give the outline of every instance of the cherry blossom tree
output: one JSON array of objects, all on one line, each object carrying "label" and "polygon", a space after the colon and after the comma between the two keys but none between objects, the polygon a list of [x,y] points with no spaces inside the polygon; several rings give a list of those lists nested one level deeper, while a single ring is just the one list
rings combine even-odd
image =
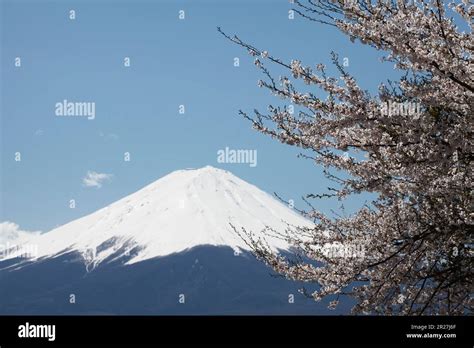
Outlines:
[{"label": "cherry blossom tree", "polygon": [[[390,1],[386,0],[309,0],[305,2],[294,0],[294,12],[310,21],[336,27],[353,41],[368,45],[384,54],[383,60],[393,64],[401,73],[399,81],[380,84],[375,96],[362,89],[340,61],[336,53],[332,53],[332,60],[339,73],[339,78],[329,76],[325,65],[307,66],[297,59],[286,62],[241,40],[238,36],[229,36],[218,27],[219,32],[234,43],[243,47],[255,58],[255,64],[265,77],[258,85],[295,106],[295,113],[287,106],[270,106],[266,114],[256,110],[252,116],[241,110],[240,115],[252,122],[254,129],[279,141],[302,149],[302,155],[325,169],[324,174],[335,183],[327,192],[306,195],[305,199],[311,207],[302,213],[315,222],[314,229],[291,226],[285,232],[269,231],[286,239],[302,257],[296,259],[283,256],[268,247],[264,240],[255,238],[252,231],[236,229],[252,248],[258,258],[289,279],[319,284],[315,292],[301,291],[319,301],[327,295],[336,295],[329,308],[335,308],[342,294],[355,298],[356,304],[352,310],[354,314],[413,315],[436,314],[471,314],[473,307],[473,178],[472,174],[474,101],[473,26],[474,6],[467,0],[446,2],[439,0]],[[312,200],[334,197],[342,200],[352,195],[366,192],[376,197],[355,213],[348,216],[327,216],[315,208]],[[287,70],[286,76],[275,79],[267,65]]]}]

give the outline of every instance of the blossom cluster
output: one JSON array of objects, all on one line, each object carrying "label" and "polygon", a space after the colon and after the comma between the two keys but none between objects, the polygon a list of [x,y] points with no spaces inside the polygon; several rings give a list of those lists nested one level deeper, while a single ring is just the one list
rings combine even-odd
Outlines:
[{"label": "blossom cluster", "polygon": [[[362,89],[333,52],[333,62],[341,74],[340,78],[327,77],[325,65],[305,66],[298,58],[287,63],[234,37],[230,39],[259,57],[256,65],[268,79],[259,81],[259,86],[269,89],[273,94],[292,103],[300,111],[291,113],[288,108],[270,106],[267,114],[256,111],[253,117],[241,111],[243,116],[251,121],[255,129],[284,143],[302,148],[335,184],[329,193],[308,195],[307,199],[333,196],[342,199],[353,194],[369,192],[377,196],[373,202],[349,217],[330,218],[313,208],[304,213],[316,223],[314,228],[289,227],[284,236],[304,257],[296,263],[268,249],[263,241],[253,239],[250,233],[246,235],[257,256],[289,279],[317,283],[320,287],[310,295],[317,301],[328,295],[337,294],[338,298],[330,303],[330,308],[337,306],[340,296],[348,295],[357,299],[353,313],[404,314],[472,314],[473,270],[473,165],[474,67],[472,54],[474,49],[473,22],[474,6],[465,1],[451,1],[446,7],[444,1],[428,0],[398,1],[360,1],[317,0],[304,3],[295,0],[296,12],[313,21],[334,25],[351,38],[386,53],[384,59],[405,73],[399,81],[391,85],[381,84],[375,97]],[[325,253],[322,246],[335,243],[364,250],[364,257],[341,258]],[[267,61],[289,70],[288,74],[275,81],[266,67]],[[385,105],[416,105],[416,115],[410,112],[383,112]],[[298,90],[299,80],[319,93]],[[458,26],[459,21],[470,30],[461,30]],[[448,14],[459,17],[454,21]],[[342,171],[349,175],[337,175]]]}]

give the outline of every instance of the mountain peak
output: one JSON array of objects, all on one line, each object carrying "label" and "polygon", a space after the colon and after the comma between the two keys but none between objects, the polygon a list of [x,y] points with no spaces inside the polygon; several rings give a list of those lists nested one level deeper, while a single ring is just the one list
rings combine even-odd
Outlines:
[{"label": "mountain peak", "polygon": [[206,165],[206,166],[199,168],[194,169],[198,171],[203,171],[222,172],[228,172],[224,170],[219,168],[214,167],[210,165]]},{"label": "mountain peak", "polygon": [[171,175],[177,173],[199,174],[209,174],[218,175],[227,174],[231,174],[229,171],[211,166],[212,165],[208,165],[198,168],[187,168],[182,170],[178,170],[174,171],[167,175]]},{"label": "mountain peak", "polygon": [[[200,168],[174,171],[140,190],[113,203],[93,213],[50,231],[35,239],[40,257],[48,257],[60,255],[72,251],[77,251],[83,254],[92,253],[88,257],[96,264],[112,257],[121,257],[132,248],[139,251],[130,256],[129,264],[186,250],[199,245],[229,246],[235,250],[248,248],[244,241],[233,231],[231,224],[239,229],[243,227],[257,235],[268,226],[283,233],[288,225],[301,226],[310,226],[310,222],[282,203],[253,185],[244,181],[227,171],[209,166]],[[269,245],[276,249],[287,249],[288,245],[282,239],[268,238]]]}]

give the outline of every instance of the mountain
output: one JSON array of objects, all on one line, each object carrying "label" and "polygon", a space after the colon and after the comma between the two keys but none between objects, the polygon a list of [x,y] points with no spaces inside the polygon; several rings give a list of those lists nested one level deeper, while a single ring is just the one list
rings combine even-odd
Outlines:
[{"label": "mountain", "polygon": [[[279,231],[284,231],[288,224],[299,226],[312,224],[273,197],[227,171],[208,166],[200,169],[175,171],[138,191],[94,213],[66,224],[40,236],[34,240],[38,250],[37,258],[51,257],[74,251],[81,252],[88,262],[92,262],[96,265],[111,257],[120,258],[133,249],[137,252],[127,263],[131,264],[141,261],[182,251],[200,245],[228,246],[236,250],[249,248],[230,226],[243,227],[258,234],[266,227],[270,226]],[[280,239],[266,237],[271,245],[276,249],[288,249],[287,244]],[[9,254],[9,258],[15,258],[19,252]]]},{"label": "mountain", "polygon": [[[254,258],[245,242],[237,235],[230,224],[239,229],[243,227],[257,235],[266,227],[282,232],[289,226],[312,226],[310,222],[265,192],[226,171],[207,166],[203,168],[175,171],[132,194],[98,211],[23,242],[22,247],[35,246],[35,256],[25,259],[21,247],[11,250],[0,261],[0,314],[279,314],[315,314],[328,312],[323,304],[318,304],[297,293],[303,285],[270,275],[271,270]],[[273,249],[290,254],[289,246],[282,239],[266,237],[267,241]]]}]

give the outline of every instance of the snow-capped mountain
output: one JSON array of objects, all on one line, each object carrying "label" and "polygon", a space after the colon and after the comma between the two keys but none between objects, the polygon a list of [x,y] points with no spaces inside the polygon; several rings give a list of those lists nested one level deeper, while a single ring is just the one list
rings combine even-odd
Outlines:
[{"label": "snow-capped mountain", "polygon": [[[111,314],[131,315],[288,314],[347,314],[348,306],[340,306],[335,313],[326,309],[331,297],[321,302],[316,302],[298,293],[303,286],[311,291],[317,284],[305,284],[271,276],[272,271],[249,252],[248,247],[232,228],[230,223],[238,229],[243,227],[257,235],[267,226],[283,233],[289,225],[302,226],[311,223],[270,195],[226,171],[210,167],[175,171],[140,190],[98,211],[48,232],[26,240],[22,246],[30,246],[30,253],[36,252],[34,258],[25,258],[23,249],[8,251],[0,261],[0,314],[17,315]],[[287,255],[288,245],[280,239],[266,237],[269,245]]]},{"label": "snow-capped mountain", "polygon": [[[283,233],[288,225],[299,226],[310,226],[310,222],[272,196],[226,171],[209,166],[198,169],[178,170],[167,175],[136,192],[98,211],[54,229],[34,239],[37,250],[37,258],[54,257],[74,251],[81,253],[88,263],[95,266],[106,260],[111,260],[127,256],[134,250],[126,263],[131,264],[153,258],[183,251],[199,245],[226,246],[236,249],[246,250],[248,247],[232,228],[231,224],[240,230],[241,226],[257,235],[268,226]],[[289,247],[283,240],[265,236],[268,243],[275,249],[285,250]],[[7,258],[15,258],[20,251],[8,254]]]}]

